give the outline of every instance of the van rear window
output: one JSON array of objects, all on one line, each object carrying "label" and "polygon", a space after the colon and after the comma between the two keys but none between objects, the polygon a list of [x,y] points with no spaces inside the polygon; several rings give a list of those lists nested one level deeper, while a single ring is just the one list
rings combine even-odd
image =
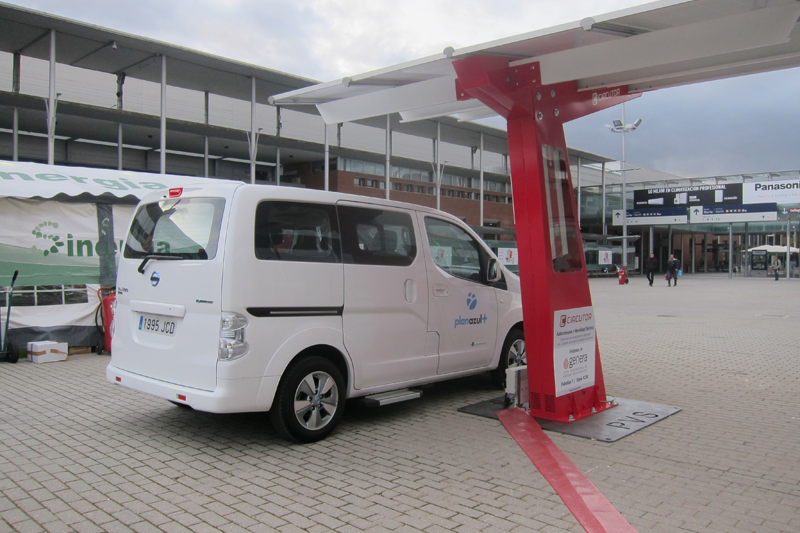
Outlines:
[{"label": "van rear window", "polygon": [[165,255],[176,256],[186,259],[212,260],[216,255],[219,239],[221,223],[225,202],[224,198],[180,198],[139,205],[128,235],[124,253],[125,258],[141,258],[153,255]]},{"label": "van rear window", "polygon": [[296,202],[274,201],[266,201],[258,204],[255,220],[255,254],[257,259],[266,260],[335,263],[341,262],[340,242],[335,207],[330,205]]}]

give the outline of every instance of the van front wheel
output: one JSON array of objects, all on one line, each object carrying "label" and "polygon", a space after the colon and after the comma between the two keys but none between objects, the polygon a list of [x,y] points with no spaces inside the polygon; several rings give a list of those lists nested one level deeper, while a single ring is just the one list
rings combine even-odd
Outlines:
[{"label": "van front wheel", "polygon": [[526,365],[527,361],[525,345],[524,332],[518,329],[513,329],[508,335],[504,343],[499,363],[497,368],[491,372],[491,377],[494,384],[500,388],[505,389],[506,383],[506,369]]},{"label": "van front wheel", "polygon": [[345,402],[345,391],[344,380],[338,368],[330,361],[321,357],[313,356],[301,359],[288,369],[281,381],[270,414],[272,424],[282,437],[295,442],[306,443],[321,440],[331,433],[343,415]]}]

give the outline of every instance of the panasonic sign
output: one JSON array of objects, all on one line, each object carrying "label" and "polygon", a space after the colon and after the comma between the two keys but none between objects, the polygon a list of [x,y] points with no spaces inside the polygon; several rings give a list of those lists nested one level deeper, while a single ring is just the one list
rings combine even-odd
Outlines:
[{"label": "panasonic sign", "polygon": [[757,182],[743,183],[743,204],[764,203],[776,203],[781,204],[800,203],[800,179],[794,179],[796,180]]}]

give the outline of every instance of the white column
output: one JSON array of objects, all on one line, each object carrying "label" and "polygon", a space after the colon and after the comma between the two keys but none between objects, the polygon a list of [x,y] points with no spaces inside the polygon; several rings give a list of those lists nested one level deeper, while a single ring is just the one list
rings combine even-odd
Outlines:
[{"label": "white column", "polygon": [[482,131],[480,134],[479,161],[480,175],[479,181],[480,183],[480,195],[479,199],[480,203],[480,226],[485,226],[484,207],[484,167],[483,162],[484,140],[484,134]]},{"label": "white column", "polygon": [[329,163],[330,157],[330,148],[328,138],[328,134],[327,123],[323,122],[324,146],[324,190],[329,192],[330,171],[330,167]]},{"label": "white column", "polygon": [[786,231],[786,250],[785,271],[786,275],[784,276],[788,279],[791,279],[791,265],[790,261],[791,257],[791,220],[787,220]]},{"label": "white column", "polygon": [[742,252],[741,256],[742,260],[742,269],[745,276],[750,276],[750,266],[749,255],[747,252],[750,246],[749,226],[747,222],[745,222],[744,231],[744,243],[742,247]]},{"label": "white column", "polygon": [[49,84],[48,111],[48,143],[47,149],[48,165],[54,165],[54,148],[55,136],[56,112],[56,31],[51,28],[50,33]]},{"label": "white column", "polygon": [[281,136],[281,109],[278,105],[276,108],[276,136],[277,140],[276,157],[275,175],[276,181],[276,185],[280,187],[281,161],[280,136]]},{"label": "white column", "polygon": [[[622,135],[622,187],[621,194],[622,192],[623,241],[622,246],[623,252],[623,266],[627,267],[627,214],[626,180],[626,133],[623,127]],[[623,126],[626,124],[625,111],[625,105],[623,102],[622,109],[622,122]]]},{"label": "white column", "polygon": [[[669,250],[672,245],[672,226],[668,224],[668,244],[669,242],[667,253],[667,258],[668,260]],[[660,246],[659,248],[659,265],[664,265],[664,257]],[[683,249],[683,237],[681,234],[681,260],[684,264]]]},{"label": "white column", "polygon": [[602,232],[603,236],[607,236],[606,213],[606,195],[605,172],[605,161],[601,165],[601,206],[602,228],[603,228]]},{"label": "white column", "polygon": [[729,254],[728,252],[729,260],[728,278],[733,278],[733,263],[734,255],[733,234],[732,223],[729,223]]},{"label": "white column", "polygon": [[18,161],[18,122],[18,110],[15,106],[13,109],[12,128],[12,161]]},{"label": "white column", "polygon": [[440,122],[437,121],[437,137],[435,141],[435,152],[436,180],[436,206],[437,210],[440,210],[441,202],[441,185],[442,177],[440,161],[440,153],[441,131]]},{"label": "white column", "polygon": [[[673,232],[672,225],[668,225],[668,245],[667,256],[673,253]],[[683,237],[681,234],[681,255],[683,255]],[[680,258],[683,260],[683,257]]]},{"label": "white column", "polygon": [[649,251],[648,258],[650,253],[651,254],[652,254],[654,250],[653,242],[654,238],[654,229],[652,225],[651,225],[649,229]]},{"label": "white column", "polygon": [[[123,100],[123,94],[125,75],[123,74],[117,74],[117,108],[120,113],[122,112],[124,103]],[[118,170],[123,170],[123,129],[121,121],[118,125],[118,148],[117,152],[118,162]]]},{"label": "white column", "polygon": [[576,174],[577,188],[577,217],[578,227],[581,228],[581,182],[580,178],[581,160],[580,155],[577,158],[577,170]]},{"label": "white column", "polygon": [[[18,161],[19,138],[18,123],[18,108],[14,106],[13,110],[12,133],[12,161]],[[20,90],[20,73],[21,57],[19,53],[14,53],[12,63],[12,93],[19,94]]]},{"label": "white column", "polygon": [[390,199],[390,192],[391,162],[391,132],[390,115],[386,114],[386,129],[385,133],[386,137],[385,142],[385,177],[386,199]]},{"label": "white column", "polygon": [[[204,177],[209,177],[209,138],[206,134],[204,137]],[[204,95],[204,121],[205,125],[209,125],[209,92],[205,90]]]},{"label": "white column", "polygon": [[256,164],[255,160],[257,151],[256,145],[257,141],[256,134],[256,80],[255,76],[251,76],[251,125],[249,141],[250,147],[250,183],[255,184]]},{"label": "white column", "polygon": [[167,75],[166,56],[162,54],[161,59],[161,103],[160,130],[160,174],[166,174],[166,106],[167,90],[166,79]]},{"label": "white column", "polygon": [[117,152],[117,156],[118,160],[117,169],[119,170],[123,170],[123,128],[121,123],[118,123],[118,133]]}]

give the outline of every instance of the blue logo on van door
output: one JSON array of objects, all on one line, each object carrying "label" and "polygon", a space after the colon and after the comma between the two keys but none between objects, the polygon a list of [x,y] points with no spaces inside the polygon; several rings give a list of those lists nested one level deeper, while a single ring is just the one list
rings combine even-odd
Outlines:
[{"label": "blue logo on van door", "polygon": [[[454,328],[466,325],[478,325],[487,323],[489,318],[485,313],[480,316],[469,318],[464,318],[460,315],[455,319]],[[471,311],[475,310],[477,303],[477,297],[474,293],[470,292],[466,301],[468,309]]]},{"label": "blue logo on van door", "polygon": [[160,276],[158,272],[154,271],[151,276],[150,279],[152,286],[157,286],[160,281]]}]

